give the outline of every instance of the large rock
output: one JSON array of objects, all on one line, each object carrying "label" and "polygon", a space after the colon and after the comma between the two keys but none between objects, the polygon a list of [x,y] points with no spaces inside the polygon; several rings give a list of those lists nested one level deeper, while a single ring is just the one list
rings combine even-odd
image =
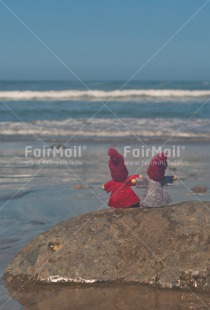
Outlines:
[{"label": "large rock", "polygon": [[5,275],[8,283],[38,282],[51,283],[57,282],[80,283],[111,282],[148,284],[161,287],[172,288],[190,289],[210,291],[210,202],[186,202],[179,204],[156,209],[112,209],[93,212],[62,222],[36,237],[17,254],[6,270]]}]

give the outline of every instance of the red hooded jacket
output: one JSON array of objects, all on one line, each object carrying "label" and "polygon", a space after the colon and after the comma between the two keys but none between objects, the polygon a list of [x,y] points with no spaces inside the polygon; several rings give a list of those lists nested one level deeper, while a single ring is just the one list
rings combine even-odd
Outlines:
[{"label": "red hooded jacket", "polygon": [[131,180],[139,177],[139,175],[130,175],[132,176],[128,176],[124,182],[117,182],[113,180],[108,181],[104,186],[104,190],[105,189],[107,193],[111,192],[110,198],[108,203],[109,207],[118,208],[126,208],[136,204],[140,202],[140,200],[133,190],[131,188],[132,185]]}]

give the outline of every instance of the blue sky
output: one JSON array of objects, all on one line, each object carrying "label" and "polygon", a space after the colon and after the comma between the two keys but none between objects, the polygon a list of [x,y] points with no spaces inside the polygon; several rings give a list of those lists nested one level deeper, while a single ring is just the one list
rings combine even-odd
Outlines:
[{"label": "blue sky", "polygon": [[[22,0],[4,0],[5,3],[53,52],[83,80],[127,80],[159,50],[163,44],[207,1],[189,0],[149,0],[108,0],[104,1],[94,0],[38,0],[34,1]],[[135,79],[140,80],[210,80],[210,1],[205,8],[196,16],[192,20],[159,54],[136,75]],[[0,26],[1,32],[0,80],[70,80],[76,78],[38,41],[0,2]]]}]

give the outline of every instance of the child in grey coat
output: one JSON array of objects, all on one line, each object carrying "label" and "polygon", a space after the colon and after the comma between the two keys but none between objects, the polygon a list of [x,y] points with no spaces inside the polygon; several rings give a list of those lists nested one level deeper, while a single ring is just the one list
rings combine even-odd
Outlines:
[{"label": "child in grey coat", "polygon": [[139,179],[133,179],[132,182],[133,186],[135,183],[137,188],[145,188],[142,199],[141,198],[140,205],[144,207],[161,207],[168,204],[172,202],[171,198],[169,194],[164,187],[169,185],[173,185],[173,182],[177,179],[176,176],[165,176],[165,171],[168,167],[167,162],[167,157],[164,153],[160,153],[154,157],[151,161],[147,170],[148,177],[139,176]]}]

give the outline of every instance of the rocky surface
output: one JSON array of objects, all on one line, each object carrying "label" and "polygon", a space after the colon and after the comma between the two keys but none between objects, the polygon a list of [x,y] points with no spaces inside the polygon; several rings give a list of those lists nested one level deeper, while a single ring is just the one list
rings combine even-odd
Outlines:
[{"label": "rocky surface", "polygon": [[154,209],[110,209],[93,212],[62,222],[36,237],[17,254],[6,270],[5,275],[7,282],[12,284],[25,283],[55,283],[59,282],[72,283],[94,283],[98,282],[131,283],[139,283],[168,288],[191,289],[210,292],[210,202],[186,202],[180,204]]}]

